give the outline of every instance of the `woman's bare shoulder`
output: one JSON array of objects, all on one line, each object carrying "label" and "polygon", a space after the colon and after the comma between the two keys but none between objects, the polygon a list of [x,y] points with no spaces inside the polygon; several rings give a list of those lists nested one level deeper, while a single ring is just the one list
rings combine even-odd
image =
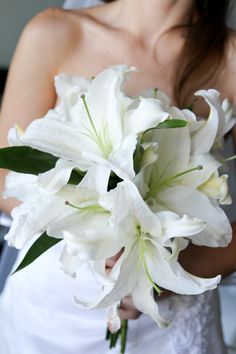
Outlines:
[{"label": "woman's bare shoulder", "polygon": [[[103,21],[103,17],[106,16],[106,9],[104,12],[105,5],[92,8],[75,10],[63,10],[65,9],[51,7],[41,12],[29,21],[22,34],[20,42],[26,43],[26,46],[34,50],[40,55],[46,56],[47,64],[50,65],[50,60],[52,60],[52,65],[57,66],[58,70],[64,67],[64,61],[65,61],[76,53],[76,56],[79,51],[84,49],[83,44],[88,42],[89,33],[95,33],[97,28],[100,27]],[[92,27],[93,31],[89,31]]]},{"label": "woman's bare shoulder", "polygon": [[110,7],[107,5],[102,5],[90,8],[84,8],[73,10],[66,10],[61,8],[51,7],[39,13],[34,17],[30,21],[26,27],[26,30],[32,32],[37,32],[43,36],[47,34],[47,38],[61,38],[62,42],[65,39],[71,38],[71,35],[76,35],[82,34],[84,27],[89,24],[103,23],[105,24],[107,19],[111,14]]},{"label": "woman's bare shoulder", "polygon": [[[6,132],[15,122],[13,121],[16,114],[15,110],[18,111],[17,115],[23,127],[27,126],[31,121],[33,117],[39,117],[44,115],[48,109],[54,106],[56,98],[54,86],[54,77],[60,70],[64,62],[70,56],[74,46],[73,44],[74,38],[78,39],[80,35],[78,20],[76,21],[77,27],[75,28],[72,17],[68,12],[55,8],[50,8],[36,15],[25,27],[22,33],[11,63],[3,100],[1,108],[1,131],[4,130],[2,125],[6,126]],[[19,86],[21,89],[19,93]]]},{"label": "woman's bare shoulder", "polygon": [[24,29],[21,36],[20,43],[31,48],[31,50],[36,50],[40,55],[52,57],[54,52],[54,60],[56,55],[58,60],[60,57],[63,61],[63,53],[68,56],[68,51],[73,49],[74,40],[79,40],[81,33],[81,25],[77,15],[77,20],[75,22],[71,13],[59,8],[55,8],[51,7],[41,12],[31,19]]}]

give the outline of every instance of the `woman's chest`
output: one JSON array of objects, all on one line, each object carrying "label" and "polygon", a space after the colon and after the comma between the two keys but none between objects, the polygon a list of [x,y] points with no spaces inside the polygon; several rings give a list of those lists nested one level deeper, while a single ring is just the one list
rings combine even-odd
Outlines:
[{"label": "woman's chest", "polygon": [[[172,102],[178,105],[175,101],[176,91],[175,84],[176,76],[181,65],[180,57],[184,39],[180,36],[173,37],[165,36],[153,46],[148,47],[132,38],[126,36],[122,33],[111,31],[104,32],[100,31],[87,31],[83,38],[78,43],[71,54],[67,56],[60,69],[61,72],[77,75],[89,78],[95,76],[107,67],[126,63],[131,67],[136,67],[137,71],[132,72],[126,83],[126,91],[131,95],[136,95],[145,90],[157,88],[163,91],[172,98]],[[196,113],[201,116],[208,116],[208,106],[201,100],[196,100],[193,95],[194,91],[193,88],[202,89],[216,88],[221,92],[223,96],[227,96],[223,83],[224,81],[219,79],[220,75],[218,74],[204,82],[203,86],[198,85],[197,80],[201,77],[207,76],[206,72],[200,72],[195,81],[191,76],[186,83],[186,88],[190,93],[185,105],[187,106],[194,102],[194,109]]]}]

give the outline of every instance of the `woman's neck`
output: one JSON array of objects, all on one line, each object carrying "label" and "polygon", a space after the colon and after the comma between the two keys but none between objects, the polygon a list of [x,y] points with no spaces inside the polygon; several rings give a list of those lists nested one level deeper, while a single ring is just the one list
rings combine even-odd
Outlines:
[{"label": "woman's neck", "polygon": [[194,0],[118,0],[116,6],[116,16],[115,21],[145,42],[150,44],[154,42],[165,32],[172,27],[189,23],[191,17],[193,12],[194,4]]}]

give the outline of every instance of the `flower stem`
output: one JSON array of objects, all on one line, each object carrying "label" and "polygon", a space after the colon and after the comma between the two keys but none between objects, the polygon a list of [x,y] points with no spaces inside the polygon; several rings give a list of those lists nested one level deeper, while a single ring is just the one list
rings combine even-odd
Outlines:
[{"label": "flower stem", "polygon": [[106,340],[110,342],[109,347],[111,349],[115,347],[118,339],[121,333],[121,330],[116,331],[118,332],[113,333],[110,331],[108,327],[107,326],[106,339]]},{"label": "flower stem", "polygon": [[128,326],[128,320],[124,320],[122,321],[121,330],[121,349],[120,354],[124,354],[125,353],[126,345],[127,336]]},{"label": "flower stem", "polygon": [[163,188],[174,182],[177,178],[182,177],[182,176],[192,172],[202,170],[203,168],[203,166],[199,165],[197,166],[179,173],[171,177],[156,185],[156,187],[151,190],[151,188],[149,191],[146,196],[145,200],[147,200],[149,198],[155,197],[158,192]]},{"label": "flower stem", "polygon": [[128,320],[122,320],[121,328],[117,331],[118,332],[113,333],[107,328],[106,336],[106,340],[107,340],[110,342],[109,347],[111,349],[115,347],[116,347],[117,341],[120,336],[120,341],[121,345],[120,354],[124,354],[125,353],[127,337],[128,327]]}]

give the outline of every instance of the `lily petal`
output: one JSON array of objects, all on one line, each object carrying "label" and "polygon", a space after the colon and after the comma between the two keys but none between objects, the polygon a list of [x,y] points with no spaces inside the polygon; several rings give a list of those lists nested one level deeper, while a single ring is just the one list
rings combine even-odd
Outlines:
[{"label": "lily petal", "polygon": [[100,196],[102,194],[107,192],[108,183],[110,175],[110,169],[102,165],[95,165],[89,169],[83,179],[80,183],[77,188],[77,189],[81,194],[81,190],[86,190],[92,192],[94,196],[96,193],[96,197]]},{"label": "lily petal", "polygon": [[220,281],[221,276],[216,277],[207,279],[197,277],[185,271],[178,262],[174,259],[170,259],[170,253],[167,249],[154,247],[153,245],[150,245],[150,249],[146,256],[147,265],[153,280],[155,283],[164,288],[180,294],[199,294],[207,290],[214,289]]},{"label": "lily petal", "polygon": [[190,136],[188,127],[183,128],[167,129],[158,129],[153,132],[153,139],[158,142],[158,150],[157,148],[158,158],[156,164],[159,178],[153,182],[154,186],[171,177],[173,177],[177,174],[186,170],[188,165],[190,152]]},{"label": "lily petal", "polygon": [[206,222],[207,223],[205,229],[191,238],[196,245],[203,245],[211,247],[224,247],[230,242],[232,235],[232,230],[228,219],[222,209],[218,206],[212,203],[207,196],[206,196],[200,191],[192,189],[190,186],[174,186],[158,193],[158,203],[162,205],[164,210],[168,209],[180,215],[184,215],[185,214],[191,217],[196,217]]},{"label": "lily petal", "polygon": [[199,170],[196,170],[192,173],[185,174],[185,175],[181,177],[181,184],[191,185],[193,188],[197,188],[202,184],[207,181],[210,177],[221,165],[221,163],[208,153],[204,153],[206,154],[201,154],[193,155],[191,158],[189,162],[188,169],[194,168],[195,167],[200,166],[203,168]]},{"label": "lily petal", "polygon": [[222,112],[220,97],[218,91],[212,89],[208,90],[199,90],[194,95],[203,97],[208,104],[210,108],[210,113],[208,118],[205,123],[192,137],[192,155],[197,154],[209,152],[213,145],[215,140],[218,129],[219,123],[219,118]]},{"label": "lily petal", "polygon": [[132,297],[134,304],[137,308],[140,311],[148,315],[156,322],[159,327],[164,328],[168,327],[170,323],[169,321],[165,319],[159,314],[157,301],[156,303],[155,299],[154,301],[153,288],[148,281],[145,276],[141,277],[132,293]]},{"label": "lily petal", "polygon": [[110,257],[119,252],[121,246],[115,243],[112,237],[113,235],[112,231],[114,232],[112,228],[105,227],[103,228],[99,228],[95,230],[87,230],[80,234],[75,235],[65,230],[63,234],[66,244],[68,253],[70,253],[73,255],[78,255],[80,259],[85,260],[101,260]]},{"label": "lily petal", "polygon": [[77,89],[75,90],[79,93],[86,92],[91,82],[91,80],[86,79],[82,77],[71,75],[64,74],[60,74],[56,76],[55,77],[55,86],[57,94],[61,99],[65,99],[66,98],[70,95],[72,90]]},{"label": "lily petal", "polygon": [[75,164],[69,161],[63,159],[59,159],[56,163],[55,168],[51,169],[51,170],[41,174],[39,174],[38,179],[38,185],[47,191],[48,193],[53,194],[57,193],[64,185],[66,185],[70,178],[71,173],[73,169],[75,166]]},{"label": "lily petal", "polygon": [[206,226],[206,222],[200,219],[195,217],[191,218],[187,215],[183,215],[182,217],[175,213],[167,211],[162,211],[155,214],[160,219],[162,231],[161,238],[164,242],[165,241],[174,237],[186,237],[197,234],[203,230]]},{"label": "lily petal", "polygon": [[137,247],[135,244],[129,253],[129,250],[125,250],[113,268],[112,272],[116,271],[116,268],[119,268],[118,277],[116,282],[112,281],[112,273],[111,276],[111,281],[110,285],[108,282],[104,285],[100,296],[96,299],[92,301],[85,301],[81,299],[76,296],[74,299],[75,304],[83,308],[102,308],[107,307],[113,304],[114,302],[119,301],[124,297],[131,293],[135,287],[137,283],[137,276],[136,272],[134,273],[127,272],[127,269],[131,269],[132,265],[137,263]]},{"label": "lily petal", "polygon": [[9,172],[7,176],[6,175],[5,186],[5,190],[2,197],[7,198],[12,197],[16,198],[21,201],[31,201],[35,199],[35,194],[38,193],[38,189],[37,185],[38,177],[34,175],[26,174],[22,174],[14,172]]},{"label": "lily petal", "polygon": [[155,127],[160,123],[165,120],[169,117],[169,113],[165,111],[165,108],[161,101],[151,98],[141,99],[138,107],[134,109],[127,112],[124,121],[124,125],[125,123],[124,129],[125,135],[133,134],[142,132],[150,128]]},{"label": "lily petal", "polygon": [[85,262],[85,261],[81,259],[76,255],[71,254],[68,252],[66,247],[64,247],[60,257],[61,267],[61,268],[65,273],[74,278],[76,278],[77,274],[78,271],[79,273],[80,268]]},{"label": "lily petal", "polygon": [[39,233],[41,234],[46,231],[47,225],[63,212],[65,206],[63,201],[59,198],[54,196],[49,198],[46,196],[40,195],[31,203],[24,203],[14,208],[11,215],[12,215],[13,219],[12,225],[9,231],[5,236],[5,240],[7,240],[9,245],[20,249],[26,245],[28,241],[32,239],[35,235]]},{"label": "lily petal", "polygon": [[212,198],[217,199],[218,199],[220,204],[224,205],[231,204],[232,200],[229,194],[227,181],[228,179],[228,175],[223,175],[219,177],[218,173],[216,171],[206,182],[198,187],[199,190],[207,195]]}]

